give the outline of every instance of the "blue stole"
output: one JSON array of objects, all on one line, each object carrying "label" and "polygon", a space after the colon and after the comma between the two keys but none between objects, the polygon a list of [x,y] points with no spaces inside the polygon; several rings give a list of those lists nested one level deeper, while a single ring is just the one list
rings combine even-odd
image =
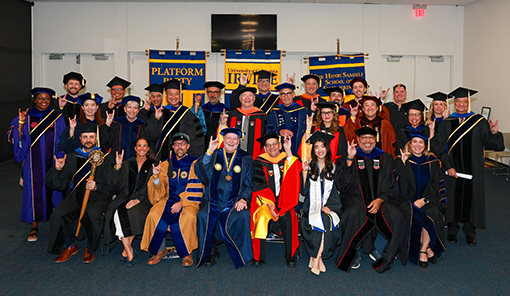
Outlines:
[{"label": "blue stole", "polygon": [[449,117],[456,118],[463,118],[465,119],[456,130],[452,132],[448,139],[446,147],[446,151],[449,155],[454,146],[470,131],[481,121],[485,118],[481,115],[473,112],[462,114],[454,113]]},{"label": "blue stole", "polygon": [[215,104],[214,105],[209,102],[205,104],[200,107],[205,111],[207,111],[213,113],[222,113],[224,110],[227,111],[230,109],[227,106],[222,103],[219,103],[219,102]]},{"label": "blue stole", "polygon": [[89,152],[85,152],[81,147],[75,150],[74,154],[76,158],[85,159],[86,159],[85,163],[79,168],[73,176],[73,178],[68,191],[70,195],[89,175],[91,170],[91,165],[88,159],[91,152],[96,150],[100,150],[100,148],[96,146]]}]

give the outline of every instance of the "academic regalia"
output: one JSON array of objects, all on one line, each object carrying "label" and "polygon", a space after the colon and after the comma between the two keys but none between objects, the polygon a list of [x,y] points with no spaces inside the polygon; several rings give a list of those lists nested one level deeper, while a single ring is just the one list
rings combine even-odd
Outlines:
[{"label": "academic regalia", "polygon": [[[223,239],[235,267],[239,268],[247,264],[253,257],[252,246],[250,234],[250,203],[252,192],[253,160],[251,156],[241,149],[237,149],[234,155],[227,155],[224,147],[214,151],[212,155],[204,155],[195,163],[195,171],[199,179],[205,186],[204,194],[197,217],[198,253],[197,267],[201,266],[209,259],[215,240]],[[236,202],[243,198],[247,203],[248,209],[239,211],[234,208]],[[221,229],[221,235],[217,234]],[[230,165],[230,170],[226,167]]]},{"label": "academic regalia", "polygon": [[[337,132],[333,135],[334,137],[330,142],[329,140],[330,149],[332,157],[332,161],[335,162],[340,157],[347,155],[347,143],[345,134],[343,128],[339,126]],[[306,147],[307,151],[301,151],[300,156],[303,160],[306,156],[310,156],[312,145],[305,143],[306,134],[305,134],[301,143],[301,147]],[[313,125],[312,129],[311,134],[315,133],[317,131],[321,131],[330,134],[329,129],[323,126],[319,128]]]},{"label": "academic regalia", "polygon": [[[77,119],[77,125],[75,129],[73,137],[69,137],[69,131],[70,129],[68,125],[61,135],[58,142],[58,149],[66,154],[71,153],[77,149],[81,146],[80,136],[82,132],[81,129],[82,123]],[[113,130],[105,124],[101,125],[94,119],[93,121],[87,120],[86,119],[86,123],[92,123],[99,126],[99,131],[98,138],[100,142],[100,147],[105,150],[109,150],[112,146],[115,135]]]},{"label": "academic regalia", "polygon": [[[78,148],[74,153],[68,154],[64,167],[59,171],[52,167],[46,176],[46,182],[47,186],[55,190],[68,191],[66,198],[56,207],[51,216],[50,223],[50,228],[51,232],[48,247],[48,252],[54,254],[60,254],[63,249],[73,244],[75,234],[85,192],[85,185],[90,174],[91,166],[88,160],[89,153],[84,152],[82,148]],[[94,253],[98,248],[104,228],[104,214],[111,201],[111,195],[107,181],[113,170],[113,165],[114,155],[105,153],[104,162],[97,167],[95,174],[96,190],[91,190],[87,206],[81,221],[82,227],[79,234],[78,239],[87,239],[87,247],[89,253]],[[97,147],[92,150],[99,150]]]},{"label": "academic regalia", "polygon": [[115,110],[114,118],[117,118],[125,116],[125,112],[124,107],[123,100],[115,104],[114,109],[109,109],[108,106],[108,101],[105,102],[100,104],[100,113],[103,119],[106,120],[107,118],[107,112],[110,113],[114,110]]},{"label": "academic regalia", "polygon": [[[236,110],[236,109],[241,107],[240,96],[246,89],[246,88],[247,87],[240,84],[239,85],[235,90],[233,90],[229,98],[230,102],[230,110]],[[263,104],[264,102],[264,98],[260,96],[258,96],[254,93],[255,94],[255,98],[254,107],[260,108]]]},{"label": "academic regalia", "polygon": [[[270,157],[266,152],[255,159],[253,163],[254,176],[253,181],[253,191],[251,203],[251,231],[254,260],[265,262],[266,258],[266,238],[268,233],[272,231],[283,236],[285,247],[285,257],[288,262],[293,258],[299,245],[298,232],[298,221],[295,209],[298,204],[300,188],[295,185],[300,183],[302,165],[298,158],[294,156],[288,161],[286,153],[282,153],[275,158]],[[277,221],[270,222],[268,219],[274,219],[268,210],[263,208],[268,199],[275,207],[275,212],[280,216]]]},{"label": "academic regalia", "polygon": [[396,133],[407,126],[408,122],[408,118],[405,109],[403,109],[401,104],[400,106],[394,102],[388,102],[382,106],[386,107],[389,113],[389,120],[394,129]]},{"label": "academic regalia", "polygon": [[[412,208],[412,223],[410,236],[409,255],[409,261],[415,264],[418,264],[421,245],[421,238],[422,228],[425,228],[429,235],[430,239],[430,245],[435,255],[440,256],[445,249],[444,244],[444,215],[443,213],[446,209],[446,192],[444,186],[444,173],[439,160],[432,155],[428,156],[422,155],[420,157],[413,155],[404,164],[399,156],[395,160],[397,172],[400,176],[407,175],[412,175],[415,187],[415,195],[411,198]],[[423,198],[430,201],[421,208],[414,206],[415,201]]]},{"label": "academic regalia", "polygon": [[[334,255],[341,239],[342,233],[340,226],[340,219],[342,204],[333,180],[328,180],[319,175],[317,181],[311,180],[309,176],[304,180],[305,184],[301,189],[301,195],[305,196],[303,207],[303,215],[301,219],[301,233],[306,251],[310,257],[317,258],[322,239],[324,240],[324,247],[321,257],[326,259]],[[327,207],[332,211],[328,215],[322,211],[322,207]]]},{"label": "academic regalia", "polygon": [[190,147],[188,151],[189,154],[198,157],[202,155],[204,151],[204,133],[200,122],[196,115],[193,114],[189,108],[183,105],[177,107],[173,107],[169,105],[164,106],[162,117],[158,121],[153,115],[149,121],[147,131],[147,136],[158,138],[154,151],[157,158],[163,160],[168,158],[171,147],[170,143],[173,135],[180,132],[186,134],[191,138]]},{"label": "academic regalia", "polygon": [[[413,190],[400,189],[408,194],[403,196],[399,193],[399,189],[393,177],[393,156],[376,147],[368,154],[364,152],[358,147],[356,156],[351,166],[347,166],[346,159],[340,159],[339,166],[335,174],[335,182],[340,193],[343,207],[342,219],[343,241],[336,262],[338,268],[348,272],[357,257],[357,247],[361,245],[365,254],[371,253],[377,233],[381,234],[388,242],[385,248],[384,256],[373,263],[373,267],[379,274],[390,268],[395,257],[398,253],[403,265],[407,264],[407,244],[409,235],[411,208],[408,198],[414,194]],[[378,197],[384,201],[376,214],[368,213],[367,206]],[[403,184],[412,184],[407,181]]]},{"label": "academic regalia", "polygon": [[256,100],[257,102],[257,98],[262,98],[263,101],[261,105],[259,106],[255,104],[256,105],[254,106],[259,108],[267,114],[270,114],[273,108],[277,106],[282,103],[279,97],[279,95],[276,95],[270,92],[269,92],[264,95],[260,93],[259,92],[256,96]]},{"label": "academic regalia", "polygon": [[[106,243],[114,241],[119,232],[116,228],[114,221],[114,216],[117,211],[122,228],[121,232],[125,238],[136,235],[141,235],[143,232],[146,218],[152,206],[148,198],[147,184],[152,175],[152,167],[153,163],[149,158],[144,162],[138,172],[138,163],[135,157],[123,161],[122,166],[119,170],[114,170],[110,175],[108,185],[112,193],[117,195],[108,207],[105,217],[105,222],[104,239]],[[126,205],[129,201],[137,199],[141,202],[127,210]]]},{"label": "academic regalia", "polygon": [[344,127],[344,129],[346,136],[346,140],[349,142],[353,141],[357,144],[357,138],[355,134],[356,130],[364,126],[370,126],[378,131],[376,147],[381,149],[388,153],[394,157],[396,137],[395,132],[392,127],[390,122],[377,115],[373,120],[370,120],[364,116],[356,118],[356,122],[352,122],[352,120],[348,120]]},{"label": "academic regalia", "polygon": [[[387,105],[381,105],[379,109],[379,111],[378,116],[379,116],[384,119],[390,121],[391,119],[391,117],[390,112],[386,106]],[[349,104],[344,103],[343,107],[346,109],[350,112],[351,112],[351,105]],[[357,117],[359,118],[363,116],[364,115],[360,105]],[[406,124],[407,122],[407,115],[406,117]]]},{"label": "academic regalia", "polygon": [[486,225],[484,167],[484,150],[503,151],[505,147],[502,133],[492,134],[487,120],[480,115],[472,112],[463,114],[454,113],[442,121],[438,134],[431,139],[432,150],[439,156],[445,171],[454,168],[459,173],[473,175],[473,180],[445,176],[448,199],[448,206],[446,214],[446,222],[472,223],[474,227],[485,229]]},{"label": "academic regalia", "polygon": [[135,142],[140,136],[144,135],[145,127],[146,123],[137,117],[132,123],[125,117],[116,118],[113,122],[110,128],[112,129],[112,151],[114,154],[117,150],[120,154],[123,149],[124,151],[124,159],[129,159],[135,156],[134,151]]},{"label": "academic regalia", "polygon": [[23,194],[21,216],[21,221],[29,223],[48,220],[53,210],[61,201],[63,197],[63,193],[54,190],[50,190],[45,184],[45,177],[47,173],[53,165],[54,161],[54,156],[61,158],[65,155],[57,149],[58,140],[66,126],[64,120],[59,112],[49,108],[45,111],[41,111],[36,108],[32,108],[27,113],[26,121],[22,128],[22,132],[21,139],[18,131],[19,123],[19,117],[14,118],[11,123],[7,136],[8,140],[13,146],[14,157],[17,162],[23,163],[22,170]]},{"label": "academic regalia", "polygon": [[405,146],[410,140],[410,133],[413,132],[418,132],[422,133],[428,137],[429,135],[429,127],[425,125],[420,125],[415,128],[409,125],[407,125],[402,129],[397,132],[396,153],[396,154],[400,154],[400,149],[404,150]]},{"label": "academic regalia", "polygon": [[286,129],[292,131],[293,135],[291,139],[292,149],[293,154],[297,155],[300,145],[301,141],[306,130],[306,117],[312,113],[306,108],[301,106],[296,103],[292,103],[291,105],[287,107],[281,104],[277,107],[273,108],[273,111],[269,114],[268,121],[268,130],[270,126],[271,126],[279,136],[280,135],[280,131]]},{"label": "academic regalia", "polygon": [[248,110],[244,110],[241,108],[229,111],[229,117],[226,124],[230,127],[239,129],[243,132],[240,142],[239,147],[247,152],[255,158],[263,152],[262,145],[256,140],[265,135],[267,122],[267,114],[258,108],[255,107]]},{"label": "academic regalia", "polygon": [[[198,246],[198,240],[196,232],[196,217],[203,194],[203,186],[195,175],[194,168],[194,164],[197,158],[188,154],[178,161],[175,155],[172,155],[172,159],[162,163],[162,167],[159,176],[159,184],[154,184],[153,177],[149,178],[148,185],[149,199],[153,205],[146,221],[141,244],[141,249],[150,253],[156,255],[165,241],[166,231],[170,228],[174,244],[180,257],[185,257],[191,254]],[[171,213],[172,206],[182,200],[182,209],[177,213]]]},{"label": "academic regalia", "polygon": [[326,102],[328,101],[321,97],[317,94],[314,96],[313,97],[308,95],[309,94],[304,93],[294,98],[294,102],[306,108],[311,112],[312,112],[311,107],[311,103],[312,99],[314,99],[318,97],[318,102]]},{"label": "academic regalia", "polygon": [[80,113],[81,106],[78,102],[78,97],[73,97],[69,94],[64,95],[64,96],[67,101],[67,102],[63,108],[61,110],[59,103],[59,98],[53,99],[52,98],[51,107],[54,109],[62,113],[64,119],[67,126],[69,123],[69,119],[73,119],[75,115],[78,120]]},{"label": "academic regalia", "polygon": [[220,121],[220,117],[224,110],[226,113],[229,109],[225,104],[221,103],[212,104],[209,102],[201,106],[204,113],[205,119],[207,126],[207,132],[205,138],[205,142],[204,146],[206,150],[209,144],[211,137],[215,140]]}]

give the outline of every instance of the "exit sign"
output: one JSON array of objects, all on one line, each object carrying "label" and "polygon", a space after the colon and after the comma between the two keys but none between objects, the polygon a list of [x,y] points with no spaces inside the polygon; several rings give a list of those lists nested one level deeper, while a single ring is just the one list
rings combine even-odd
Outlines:
[{"label": "exit sign", "polygon": [[414,16],[416,18],[421,18],[426,16],[426,10],[427,6],[425,5],[415,5],[413,6]]}]

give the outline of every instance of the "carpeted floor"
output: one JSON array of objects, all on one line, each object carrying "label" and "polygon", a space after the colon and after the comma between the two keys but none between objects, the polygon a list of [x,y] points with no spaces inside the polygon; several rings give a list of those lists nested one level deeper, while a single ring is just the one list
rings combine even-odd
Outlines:
[{"label": "carpeted floor", "polygon": [[[268,263],[257,268],[250,264],[236,271],[224,246],[220,246],[221,257],[213,268],[183,268],[180,259],[164,260],[156,266],[147,266],[148,254],[139,251],[136,258],[138,263],[130,269],[118,259],[122,250],[120,244],[106,257],[98,253],[95,261],[87,265],[82,262],[83,243],[79,243],[80,253],[61,265],[52,263],[56,256],[46,253],[49,231],[49,223],[41,223],[39,227],[39,241],[32,243],[26,242],[29,226],[19,221],[22,194],[18,182],[21,167],[12,160],[0,165],[0,183],[2,188],[0,214],[0,295],[7,295],[163,295],[367,295],[508,295],[510,288],[509,276],[506,269],[509,265],[510,227],[509,202],[510,182],[505,181],[505,177],[492,175],[493,169],[486,169],[487,230],[478,230],[478,245],[473,247],[467,246],[463,235],[459,234],[459,244],[446,243],[447,250],[439,262],[424,269],[412,264],[404,266],[397,260],[391,270],[381,275],[377,274],[371,267],[369,257],[363,256],[360,269],[345,273],[336,269],[332,258],[326,261],[327,272],[318,276],[313,275],[307,267],[308,256],[298,261],[296,269],[285,266],[283,244],[268,243]],[[139,248],[139,239],[134,245]]]}]

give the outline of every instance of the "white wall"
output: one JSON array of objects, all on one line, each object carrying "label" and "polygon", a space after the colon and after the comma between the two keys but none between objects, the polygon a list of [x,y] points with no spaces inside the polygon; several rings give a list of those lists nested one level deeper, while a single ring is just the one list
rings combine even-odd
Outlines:
[{"label": "white wall", "polygon": [[[310,53],[336,53],[336,37],[341,37],[342,52],[368,52],[370,57],[366,60],[366,74],[372,89],[377,90],[382,86],[387,88],[402,81],[392,81],[390,77],[398,77],[398,73],[383,73],[384,54],[413,56],[444,55],[450,57],[451,74],[448,78],[450,88],[462,84],[464,7],[450,6],[428,6],[426,19],[413,19],[411,5],[309,4],[269,3],[188,3],[86,2],[79,3],[51,2],[37,2],[34,7],[34,85],[42,83],[41,56],[48,53],[114,53],[114,74],[129,79],[133,76],[148,77],[131,73],[131,57],[147,49],[175,49],[175,37],[180,37],[180,50],[210,50],[210,15],[223,13],[278,14],[278,48],[289,52],[288,58],[283,58],[283,69],[299,69],[297,76],[302,76],[307,69],[298,56]],[[214,55],[208,61],[208,79],[223,79],[221,59]],[[133,81],[136,90],[140,91],[147,85],[146,81]],[[419,78],[422,85],[433,84],[425,78]],[[99,90],[87,90],[97,92],[105,92],[106,88]],[[425,93],[413,94],[422,98]],[[390,85],[380,85],[384,82],[390,81]],[[447,92],[452,89],[435,89]],[[92,81],[94,76],[85,78]],[[145,93],[135,92],[139,96]]]},{"label": "white wall", "polygon": [[500,131],[510,132],[510,122],[508,114],[510,107],[510,102],[507,98],[508,92],[507,88],[510,82],[510,57],[508,53],[510,42],[508,31],[510,27],[510,19],[508,15],[510,11],[510,1],[504,0],[486,0],[471,4],[465,7],[465,15],[464,86],[478,90],[479,94],[474,95],[476,99],[472,104],[472,109],[476,112],[480,112],[482,106],[492,106],[491,118],[499,120]]}]

